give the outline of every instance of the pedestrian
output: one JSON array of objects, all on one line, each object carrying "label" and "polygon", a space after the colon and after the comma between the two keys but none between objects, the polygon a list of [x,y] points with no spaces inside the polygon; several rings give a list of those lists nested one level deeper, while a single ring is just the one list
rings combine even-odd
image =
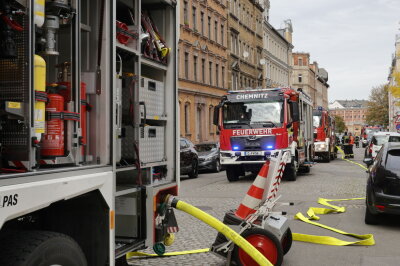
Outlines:
[{"label": "pedestrian", "polygon": [[355,137],[355,142],[356,148],[359,148],[360,137],[358,136]]},{"label": "pedestrian", "polygon": [[355,142],[354,135],[353,137],[352,133],[349,133],[349,148],[348,146],[349,156],[350,158],[354,158],[353,146]]}]

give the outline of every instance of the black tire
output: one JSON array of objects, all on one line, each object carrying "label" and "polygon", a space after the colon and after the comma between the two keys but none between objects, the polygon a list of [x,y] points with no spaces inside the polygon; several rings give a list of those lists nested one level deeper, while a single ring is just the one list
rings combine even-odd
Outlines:
[{"label": "black tire", "polygon": [[311,169],[311,167],[307,165],[308,166],[301,166],[299,169],[299,173],[306,174],[306,173],[310,173]]},{"label": "black tire", "polygon": [[237,168],[238,167],[232,166],[227,166],[226,169],[226,175],[229,182],[234,182],[239,180],[239,175],[240,177],[239,173],[240,174]]},{"label": "black tire", "polygon": [[115,266],[129,266],[129,265],[127,261],[126,257],[125,255],[115,260]]},{"label": "black tire", "polygon": [[368,206],[366,206],[365,217],[365,224],[371,225],[375,225],[379,224],[379,215],[377,214],[373,214],[370,210]]},{"label": "black tire", "polygon": [[285,233],[282,239],[282,243],[283,255],[286,255],[288,253],[292,246],[293,241],[291,229],[289,228],[288,228]]},{"label": "black tire", "polygon": [[87,262],[84,254],[79,245],[70,237],[61,233],[45,231],[25,231],[23,232],[15,232],[9,234],[7,238],[0,241],[0,265],[5,266],[47,266],[51,265],[74,266],[86,266]]},{"label": "black tire", "polygon": [[221,165],[219,159],[217,159],[215,163],[214,169],[214,173],[215,172],[217,173],[221,171]]},{"label": "black tire", "polygon": [[[274,256],[276,257],[276,261],[271,261],[271,254],[270,256],[271,249],[266,250],[266,253],[259,249],[259,250],[266,258],[270,260],[273,265],[278,266],[282,265],[283,257],[283,252],[282,245],[275,235],[268,231],[264,229],[258,228],[252,228],[247,230],[242,233],[242,237],[249,241],[249,238],[256,236],[261,236],[267,241],[274,246],[275,252]],[[244,255],[239,247],[235,245],[233,252],[233,259],[236,263],[236,264],[240,266],[257,265],[255,262],[246,264],[242,260]]]},{"label": "black tire", "polygon": [[192,168],[190,172],[188,174],[189,178],[194,179],[198,177],[198,171],[199,173],[198,166],[198,161],[196,160],[195,159],[192,163]]},{"label": "black tire", "polygon": [[331,154],[329,150],[328,153],[325,155],[324,162],[329,163],[330,163],[331,159]]},{"label": "black tire", "polygon": [[289,164],[287,164],[283,175],[284,179],[288,180],[289,181],[296,181],[297,177],[297,170],[295,164],[295,159],[293,156],[292,162]]}]

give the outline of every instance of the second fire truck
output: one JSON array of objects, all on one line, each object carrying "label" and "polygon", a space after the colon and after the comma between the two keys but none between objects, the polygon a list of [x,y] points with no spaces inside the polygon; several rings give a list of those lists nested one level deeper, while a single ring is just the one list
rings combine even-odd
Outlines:
[{"label": "second fire truck", "polygon": [[220,136],[221,164],[226,168],[227,180],[236,181],[248,171],[257,173],[267,158],[274,155],[280,150],[290,151],[291,155],[288,160],[284,175],[287,180],[296,180],[298,171],[310,172],[310,163],[313,159],[314,147],[312,117],[312,100],[305,93],[289,88],[274,88],[270,89],[251,89],[229,92],[216,108],[214,115],[214,122],[218,127]]},{"label": "second fire truck", "polygon": [[323,107],[319,107],[313,111],[313,115],[314,137],[315,155],[321,158],[326,162],[329,162],[337,157],[335,130],[335,121]]}]

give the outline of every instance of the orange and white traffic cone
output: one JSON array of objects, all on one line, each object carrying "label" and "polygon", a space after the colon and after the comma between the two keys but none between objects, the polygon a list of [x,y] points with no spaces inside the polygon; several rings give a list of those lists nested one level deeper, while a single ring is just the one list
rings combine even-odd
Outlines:
[{"label": "orange and white traffic cone", "polygon": [[255,208],[259,206],[263,199],[265,188],[267,182],[267,178],[269,170],[270,162],[271,161],[267,160],[261,169],[257,176],[252,185],[249,189],[245,197],[235,213],[236,216],[245,219],[248,215],[256,212]]}]

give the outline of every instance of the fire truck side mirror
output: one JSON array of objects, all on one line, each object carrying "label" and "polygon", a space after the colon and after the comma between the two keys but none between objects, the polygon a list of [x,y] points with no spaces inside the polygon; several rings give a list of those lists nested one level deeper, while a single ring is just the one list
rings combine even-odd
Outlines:
[{"label": "fire truck side mirror", "polygon": [[213,119],[213,123],[214,125],[219,126],[219,116],[220,106],[216,106],[214,109]]}]

